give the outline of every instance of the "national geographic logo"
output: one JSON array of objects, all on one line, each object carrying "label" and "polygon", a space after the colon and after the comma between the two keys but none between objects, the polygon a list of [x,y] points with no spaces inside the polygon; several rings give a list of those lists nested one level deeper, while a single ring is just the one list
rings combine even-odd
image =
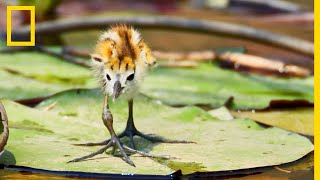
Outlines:
[{"label": "national geographic logo", "polygon": [[[35,46],[35,6],[7,6],[7,46]],[[12,18],[12,11],[30,11],[30,41],[12,41],[12,24],[11,26]]]}]

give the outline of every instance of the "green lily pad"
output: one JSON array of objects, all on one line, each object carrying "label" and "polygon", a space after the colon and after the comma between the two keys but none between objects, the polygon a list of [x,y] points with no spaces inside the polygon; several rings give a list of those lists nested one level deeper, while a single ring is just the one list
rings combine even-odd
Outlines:
[{"label": "green lily pad", "polygon": [[[306,137],[277,128],[263,128],[252,120],[236,119],[232,121],[222,121],[214,118],[206,112],[199,108],[190,106],[181,108],[175,108],[169,107],[143,96],[138,96],[134,102],[134,115],[137,128],[146,133],[154,133],[168,138],[189,140],[197,142],[196,144],[153,144],[143,139],[135,138],[136,145],[139,150],[148,151],[157,154],[168,154],[177,158],[168,160],[152,159],[135,155],[130,156],[137,167],[131,167],[118,157],[114,157],[108,154],[102,154],[83,162],[73,163],[65,163],[73,158],[86,155],[96,150],[100,147],[78,147],[70,144],[92,141],[99,141],[107,139],[109,135],[101,120],[102,104],[103,97],[98,90],[73,90],[58,94],[43,102],[35,109],[26,107],[7,100],[3,101],[10,116],[10,138],[6,149],[14,156],[8,155],[1,159],[0,163],[20,165],[53,170],[69,170],[111,173],[168,174],[178,169],[182,169],[183,174],[199,171],[213,171],[232,170],[265,166],[276,165],[294,161],[313,151],[313,145]],[[119,133],[124,129],[127,117],[127,102],[121,99],[110,105],[113,114],[115,131]],[[124,143],[128,143],[128,139],[123,139]]]},{"label": "green lily pad", "polygon": [[29,52],[25,53],[4,54],[0,54],[0,97],[16,100],[21,99],[26,99],[50,95],[64,90],[83,87],[95,87],[96,85],[95,81],[91,77],[90,70],[79,66],[64,62],[56,58],[38,53]]},{"label": "green lily pad", "polygon": [[212,107],[221,107],[231,96],[234,98],[233,103],[233,108],[238,109],[262,109],[269,106],[270,101],[275,100],[306,100],[313,103],[313,76],[306,79],[299,79],[295,78],[289,79],[283,79],[272,77],[266,77],[254,75],[246,75],[233,71],[223,69],[211,64],[204,64],[197,68],[192,69],[166,68],[158,68],[153,71],[152,75],[148,76],[142,88],[142,92],[148,96],[153,98],[158,99],[167,104],[176,106],[183,105],[196,105],[194,104],[208,105]]},{"label": "green lily pad", "polygon": [[[219,107],[225,104],[230,97],[234,97],[233,106],[236,109],[262,109],[269,106],[270,101],[275,100],[305,100],[313,102],[313,77],[302,79],[293,78],[289,79],[274,78],[254,75],[246,75],[233,71],[222,69],[216,65],[208,64],[203,64],[198,68],[191,69],[171,68],[157,68],[148,75],[141,91],[148,96],[160,100],[165,103],[171,105],[193,105],[197,104],[208,105],[215,108]],[[5,91],[16,91],[7,87],[4,92],[0,91],[3,97],[14,99],[23,99],[36,97],[36,90],[51,87],[48,93],[39,93],[38,96],[48,95],[52,92],[58,92],[57,89],[66,90],[60,86],[87,88],[96,87],[96,83],[92,77],[89,69],[68,63],[64,62],[60,59],[35,52],[21,52],[23,53],[5,54],[0,54],[0,69],[15,75],[45,84],[44,87],[40,85],[33,87],[34,93],[30,94],[29,90],[22,87],[29,82],[24,83],[12,81],[15,86],[22,86],[18,93],[9,94]],[[1,78],[10,81],[12,80],[6,76]]]},{"label": "green lily pad", "polygon": [[278,127],[295,132],[296,132],[308,135],[313,135],[314,133],[314,108],[296,108],[292,109],[282,109],[266,111],[260,111],[262,112],[256,111],[244,111],[232,112],[233,115],[240,118],[248,118],[264,124],[265,124]]},{"label": "green lily pad", "polygon": [[64,90],[69,89],[76,86],[53,83],[47,83],[27,78],[26,78],[22,76],[11,74],[5,71],[0,71],[0,93],[1,91],[0,97],[3,98],[3,97],[13,99],[24,99],[37,97],[41,96],[45,96]]},{"label": "green lily pad", "polygon": [[33,52],[21,52],[23,53],[4,54],[0,54],[1,59],[0,62],[0,69],[4,69],[19,73],[21,76],[25,76],[39,81],[52,83],[50,82],[58,83],[71,84],[76,85],[80,85],[84,86],[89,84],[94,85],[90,80],[92,76],[90,70],[86,68],[68,63],[58,59],[41,53]]}]

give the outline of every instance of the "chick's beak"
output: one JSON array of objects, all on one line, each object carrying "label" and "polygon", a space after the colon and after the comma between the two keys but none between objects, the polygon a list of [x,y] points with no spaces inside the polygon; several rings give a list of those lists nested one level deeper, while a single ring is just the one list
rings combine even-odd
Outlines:
[{"label": "chick's beak", "polygon": [[120,81],[116,81],[114,85],[113,90],[112,100],[114,101],[119,97],[121,93],[124,88],[123,86],[122,88]]}]

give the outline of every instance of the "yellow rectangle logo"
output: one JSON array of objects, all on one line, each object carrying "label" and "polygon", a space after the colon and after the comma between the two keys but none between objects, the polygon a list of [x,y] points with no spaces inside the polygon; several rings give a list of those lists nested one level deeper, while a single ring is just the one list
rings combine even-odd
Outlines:
[{"label": "yellow rectangle logo", "polygon": [[[35,6],[7,6],[7,46],[35,46]],[[20,10],[25,10],[30,11],[30,41],[12,41],[12,19],[12,11],[18,11]]]}]

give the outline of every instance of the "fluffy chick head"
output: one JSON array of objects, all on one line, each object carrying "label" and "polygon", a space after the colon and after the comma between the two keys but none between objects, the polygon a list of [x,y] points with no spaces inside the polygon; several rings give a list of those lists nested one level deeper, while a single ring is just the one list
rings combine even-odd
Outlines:
[{"label": "fluffy chick head", "polygon": [[131,27],[124,25],[119,25],[112,27],[101,35],[96,45],[94,52],[91,56],[93,69],[101,87],[106,95],[112,96],[113,100],[117,99],[121,94],[128,99],[132,99],[134,95],[138,92],[138,88],[142,81],[147,71],[156,64],[156,60],[152,55],[150,49],[142,39],[139,32]]}]

